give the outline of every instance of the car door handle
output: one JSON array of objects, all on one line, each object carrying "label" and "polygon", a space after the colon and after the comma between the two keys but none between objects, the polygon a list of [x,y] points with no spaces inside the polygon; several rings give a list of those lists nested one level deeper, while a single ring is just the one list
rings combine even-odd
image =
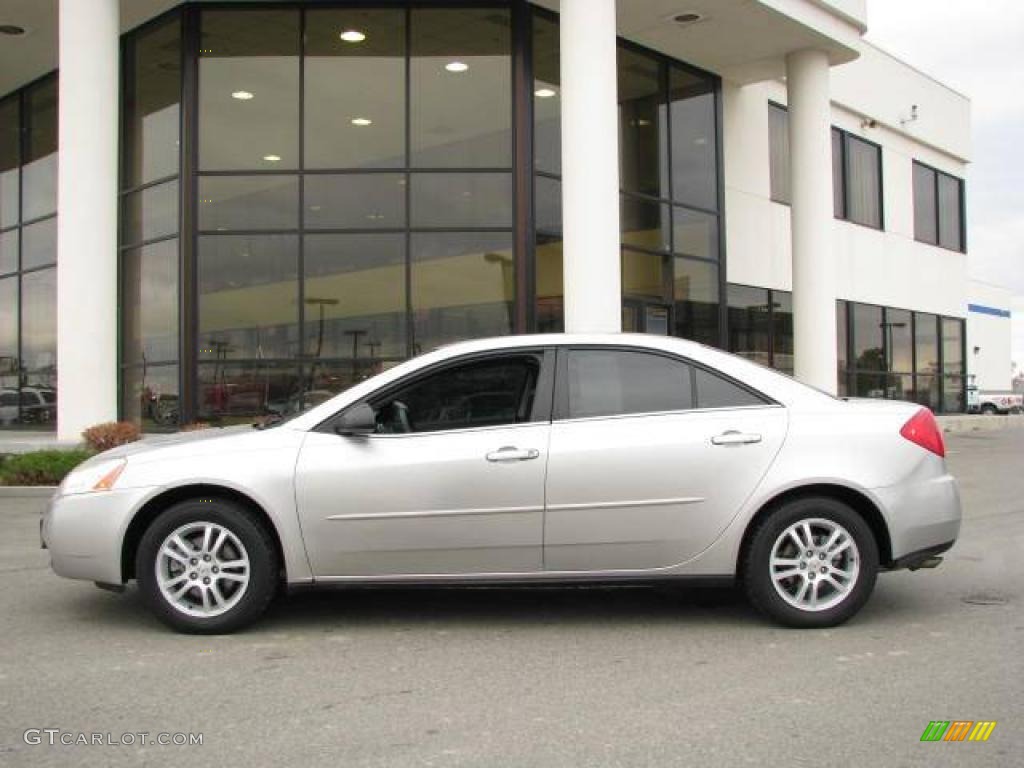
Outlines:
[{"label": "car door handle", "polygon": [[506,446],[494,451],[490,452],[485,455],[488,462],[510,462],[531,460],[539,457],[539,450],[535,449],[519,449],[513,446]]},{"label": "car door handle", "polygon": [[761,434],[747,433],[743,433],[734,430],[730,430],[711,438],[712,445],[740,445],[757,443],[761,442],[762,438]]}]

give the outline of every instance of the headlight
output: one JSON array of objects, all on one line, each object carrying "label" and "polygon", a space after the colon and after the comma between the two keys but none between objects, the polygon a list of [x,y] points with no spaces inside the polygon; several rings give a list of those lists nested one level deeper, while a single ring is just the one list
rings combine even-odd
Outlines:
[{"label": "headlight", "polygon": [[66,476],[59,489],[60,495],[70,495],[111,490],[114,486],[127,464],[127,460],[123,458],[104,461],[74,470]]}]

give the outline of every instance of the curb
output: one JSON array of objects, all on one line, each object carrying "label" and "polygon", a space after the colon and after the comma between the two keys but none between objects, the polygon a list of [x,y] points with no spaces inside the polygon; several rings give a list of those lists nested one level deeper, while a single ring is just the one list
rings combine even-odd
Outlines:
[{"label": "curb", "polygon": [[0,486],[0,499],[24,498],[47,499],[53,495],[56,490],[56,486]]},{"label": "curb", "polygon": [[963,415],[965,416],[938,417],[939,424],[944,433],[951,434],[994,431],[1024,427],[1024,416],[1018,415]]}]

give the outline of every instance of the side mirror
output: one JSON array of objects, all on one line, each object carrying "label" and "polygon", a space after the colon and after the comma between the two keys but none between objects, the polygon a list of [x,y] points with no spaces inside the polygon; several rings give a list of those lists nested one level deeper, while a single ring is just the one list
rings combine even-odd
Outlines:
[{"label": "side mirror", "polygon": [[345,412],[334,428],[335,432],[340,435],[346,437],[363,436],[373,434],[377,431],[376,413],[372,407],[365,403],[361,403]]}]

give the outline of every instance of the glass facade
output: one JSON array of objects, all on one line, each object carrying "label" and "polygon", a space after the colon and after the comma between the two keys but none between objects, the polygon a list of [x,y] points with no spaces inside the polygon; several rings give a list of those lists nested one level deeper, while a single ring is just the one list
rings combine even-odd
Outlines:
[{"label": "glass facade", "polygon": [[729,351],[763,365],[773,367],[792,376],[793,370],[793,341],[792,294],[788,292],[729,283],[727,290]]},{"label": "glass facade", "polygon": [[[724,277],[721,266],[719,128],[718,81],[709,75],[620,40],[617,65],[619,113],[623,330],[677,335],[717,346],[723,345],[720,297]],[[536,13],[532,27],[534,140],[535,290],[536,328],[540,331],[557,331],[563,328],[563,315],[559,77],[559,35],[557,18]]]},{"label": "glass facade", "polygon": [[911,400],[927,406],[936,412],[952,413],[965,411],[965,320],[958,318],[943,317],[932,314],[888,307],[840,301],[837,306],[839,377],[839,394],[860,397]]},{"label": "glass facade", "polygon": [[0,428],[52,430],[55,426],[57,395],[56,366],[56,196],[57,174],[57,78],[52,74],[0,100]]}]

